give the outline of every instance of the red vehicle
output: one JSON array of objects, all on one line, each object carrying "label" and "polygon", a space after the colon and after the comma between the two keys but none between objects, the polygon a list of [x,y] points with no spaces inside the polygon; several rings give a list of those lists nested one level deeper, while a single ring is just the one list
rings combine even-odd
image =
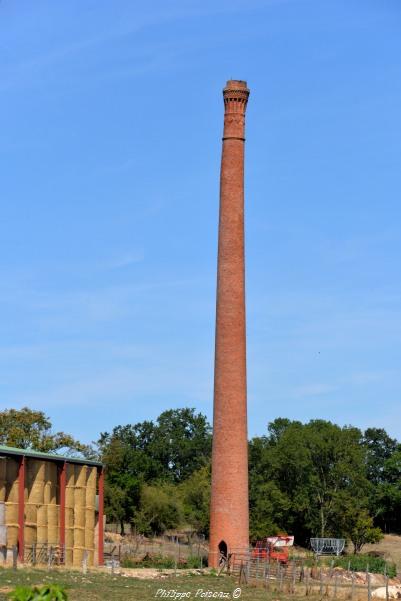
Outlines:
[{"label": "red vehicle", "polygon": [[289,559],[289,547],[293,545],[294,541],[294,536],[278,535],[276,536],[270,536],[256,542],[251,554],[252,558],[258,558],[262,560],[274,561],[278,561],[282,564],[287,564]]}]

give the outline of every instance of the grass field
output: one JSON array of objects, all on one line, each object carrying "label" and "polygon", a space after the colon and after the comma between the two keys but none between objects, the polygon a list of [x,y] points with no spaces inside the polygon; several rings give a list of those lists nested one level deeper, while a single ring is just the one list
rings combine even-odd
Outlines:
[{"label": "grass field", "polygon": [[383,553],[386,559],[395,563],[399,572],[401,572],[401,536],[397,535],[385,535],[383,540],[379,543],[374,545],[366,545],[363,550],[363,552],[376,551]]},{"label": "grass field", "polygon": [[[145,601],[157,599],[175,599],[171,592],[169,597],[157,593],[159,589],[187,593],[186,597],[180,599],[193,599],[201,601],[205,599],[214,599],[211,595],[202,595],[202,593],[228,593],[229,596],[219,598],[234,599],[233,591],[238,588],[238,584],[228,577],[223,576],[219,577],[208,575],[189,575],[150,580],[143,580],[94,572],[90,572],[85,577],[82,573],[70,571],[50,572],[43,570],[20,569],[16,572],[0,568],[0,601],[6,601],[8,592],[18,585],[26,585],[56,583],[66,587],[69,601]],[[268,601],[285,600],[286,596],[275,593],[270,594],[262,589],[257,589],[242,585],[240,599],[246,601]]]}]

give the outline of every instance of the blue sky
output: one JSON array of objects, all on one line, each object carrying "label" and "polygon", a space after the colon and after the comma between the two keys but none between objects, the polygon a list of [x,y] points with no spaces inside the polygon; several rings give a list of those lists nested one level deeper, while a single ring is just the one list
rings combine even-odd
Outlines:
[{"label": "blue sky", "polygon": [[382,426],[401,439],[401,230],[401,3],[397,0],[156,0],[151,2],[88,0],[3,0],[0,4],[0,159],[1,163],[0,310],[0,408],[29,406],[46,411],[57,429],[64,429],[88,442],[115,425],[155,418],[164,408],[193,406],[211,417],[212,405],[215,285],[219,171],[223,109],[221,90],[228,78],[246,79],[251,90],[247,118],[246,203],[249,435],[263,434],[267,422],[280,415],[303,420],[320,417],[346,424]]}]

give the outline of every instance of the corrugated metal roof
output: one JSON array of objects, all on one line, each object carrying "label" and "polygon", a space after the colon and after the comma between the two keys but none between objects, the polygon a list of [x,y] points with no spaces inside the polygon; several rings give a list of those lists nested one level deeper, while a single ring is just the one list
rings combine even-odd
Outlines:
[{"label": "corrugated metal roof", "polygon": [[22,456],[29,457],[51,461],[64,462],[101,467],[104,465],[100,462],[77,457],[71,457],[61,456],[56,454],[40,452],[26,449],[22,449],[0,445],[0,455],[17,456]]}]

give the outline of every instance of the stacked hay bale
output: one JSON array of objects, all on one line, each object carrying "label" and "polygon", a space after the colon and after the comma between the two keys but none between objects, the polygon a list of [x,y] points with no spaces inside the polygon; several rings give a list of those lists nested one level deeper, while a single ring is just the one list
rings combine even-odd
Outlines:
[{"label": "stacked hay bale", "polygon": [[19,461],[12,458],[7,458],[6,463],[6,477],[5,496],[6,500],[5,505],[5,519],[7,527],[7,546],[10,547],[17,545],[18,539],[18,509],[19,487]]},{"label": "stacked hay bale", "polygon": [[28,506],[36,506],[36,541],[38,545],[43,545],[48,543],[48,530],[47,507],[44,503],[44,493],[46,477],[46,462],[42,460],[29,459],[27,468],[29,485],[28,502],[25,508],[26,512]]},{"label": "stacked hay bale", "polygon": [[4,457],[0,457],[0,545],[6,544],[6,532],[4,529],[6,523],[5,519],[5,504],[4,504],[6,497],[6,460]]},{"label": "stacked hay bale", "polygon": [[52,462],[47,462],[46,467],[46,480],[44,490],[44,503],[47,508],[48,538],[48,543],[53,546],[59,545],[59,506],[57,505],[58,481],[58,472],[57,465]]},{"label": "stacked hay bale", "polygon": [[73,566],[81,566],[85,549],[85,532],[86,510],[86,492],[87,466],[83,465],[75,465],[75,477],[74,500],[74,539],[73,562]]},{"label": "stacked hay bale", "polygon": [[[37,542],[38,531],[38,510],[43,504],[43,492],[45,473],[45,462],[29,459],[26,463],[26,481],[27,497],[25,505],[25,516],[24,537],[26,547],[30,547]],[[43,538],[43,533],[41,530],[40,538]]]},{"label": "stacked hay bale", "polygon": [[97,480],[97,467],[88,467],[87,470],[86,495],[86,509],[85,513],[86,517],[85,526],[85,547],[88,552],[88,561],[89,565],[94,565],[95,521],[96,490]]},{"label": "stacked hay bale", "polygon": [[0,502],[5,502],[6,498],[6,465],[7,461],[5,457],[0,457]]},{"label": "stacked hay bale", "polygon": [[75,477],[74,464],[68,464],[66,471],[66,481],[65,504],[65,561],[66,565],[71,565],[73,561],[74,535],[74,499]]}]

